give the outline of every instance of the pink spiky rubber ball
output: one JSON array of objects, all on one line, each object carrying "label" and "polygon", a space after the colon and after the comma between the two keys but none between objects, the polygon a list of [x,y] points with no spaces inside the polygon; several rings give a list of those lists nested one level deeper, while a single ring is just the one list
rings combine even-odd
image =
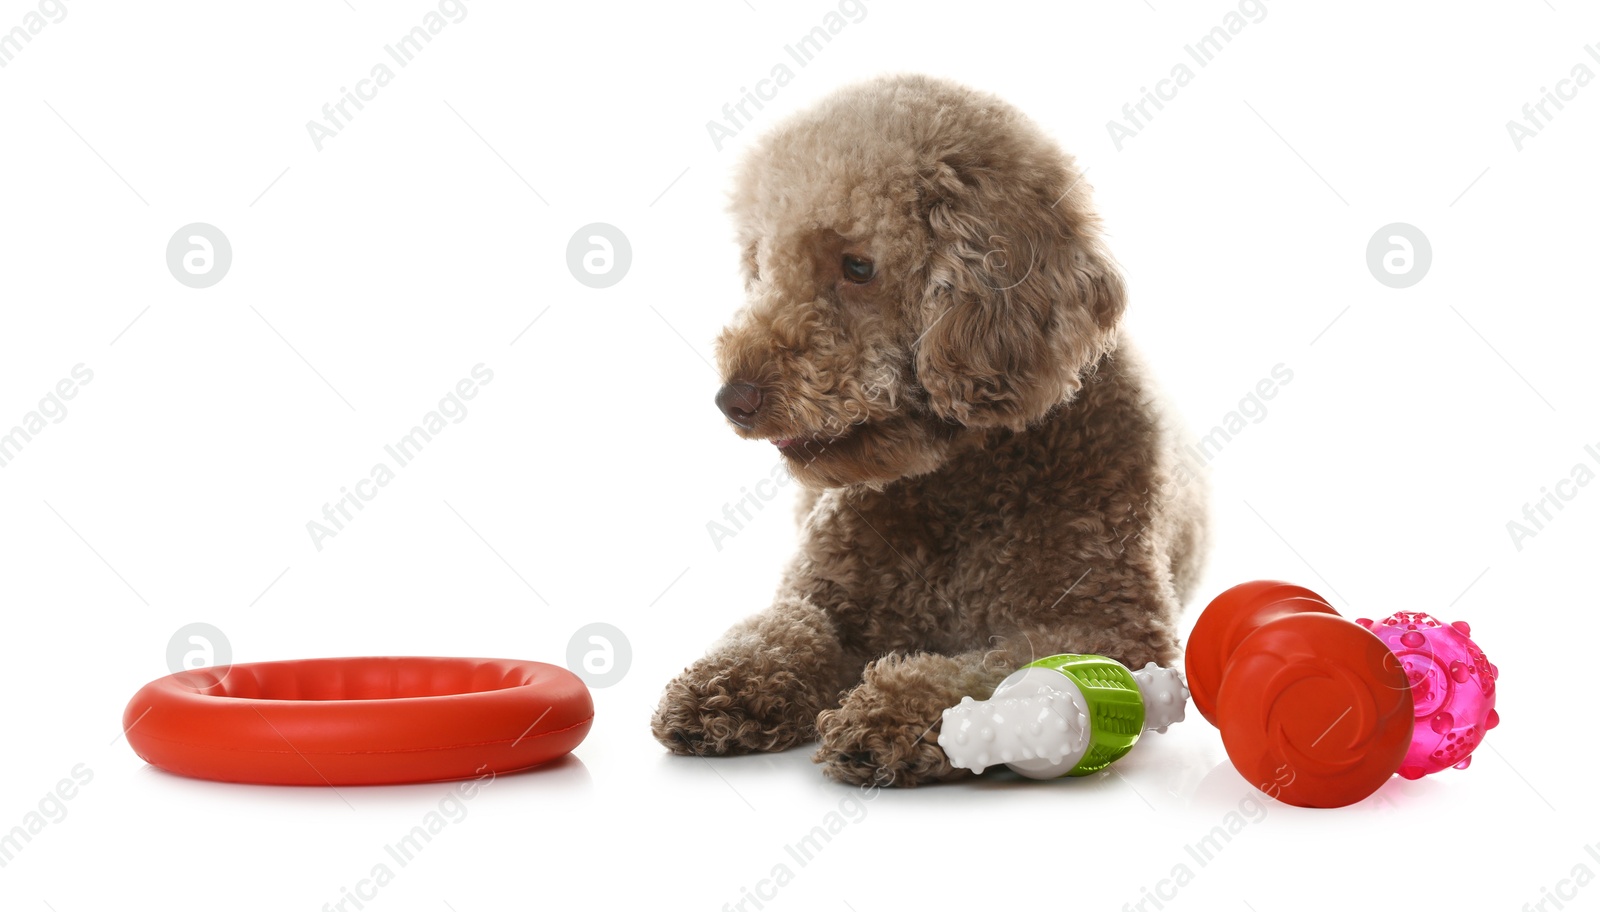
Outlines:
[{"label": "pink spiky rubber ball", "polygon": [[1365,618],[1356,621],[1381,639],[1394,655],[1411,686],[1416,720],[1411,745],[1398,771],[1402,777],[1413,780],[1449,767],[1464,769],[1470,764],[1470,756],[1487,731],[1500,723],[1494,708],[1498,670],[1470,637],[1470,626],[1462,620],[1446,625],[1424,612],[1399,612],[1377,623]]}]

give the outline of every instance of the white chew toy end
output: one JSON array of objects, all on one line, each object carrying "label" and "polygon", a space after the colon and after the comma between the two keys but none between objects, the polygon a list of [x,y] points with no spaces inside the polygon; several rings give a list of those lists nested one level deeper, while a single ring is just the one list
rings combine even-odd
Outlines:
[{"label": "white chew toy end", "polygon": [[1189,691],[1177,669],[1161,667],[1152,662],[1132,673],[1141,693],[1145,709],[1145,728],[1163,734],[1171,724],[1184,720]]},{"label": "white chew toy end", "polygon": [[1002,682],[988,702],[963,699],[959,705],[945,709],[939,741],[952,765],[981,773],[990,765],[994,756],[1019,774],[1033,778],[1056,778],[1071,770],[1085,754],[1090,740],[1087,702],[1070,679],[1048,668],[1022,669]]}]

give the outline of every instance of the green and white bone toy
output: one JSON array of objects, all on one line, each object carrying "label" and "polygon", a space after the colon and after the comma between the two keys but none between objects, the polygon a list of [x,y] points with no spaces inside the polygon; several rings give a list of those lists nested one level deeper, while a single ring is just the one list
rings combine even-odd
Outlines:
[{"label": "green and white bone toy", "polygon": [[1101,770],[1127,753],[1145,730],[1164,732],[1171,723],[1183,720],[1189,692],[1177,670],[1149,664],[1137,672],[1103,656],[1064,654],[1041,659],[1022,667],[1002,681],[987,702],[964,697],[959,705],[944,710],[939,742],[952,765],[981,773],[990,765],[1003,764],[1023,776],[1038,779],[1085,775]]}]

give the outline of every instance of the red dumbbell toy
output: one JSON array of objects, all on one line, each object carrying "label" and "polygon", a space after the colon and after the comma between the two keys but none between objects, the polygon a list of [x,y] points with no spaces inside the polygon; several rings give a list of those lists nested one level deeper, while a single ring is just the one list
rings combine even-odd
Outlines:
[{"label": "red dumbbell toy", "polygon": [[1282,802],[1304,807],[1339,807],[1361,801],[1398,771],[1413,739],[1414,709],[1411,683],[1392,651],[1367,628],[1340,617],[1327,601],[1310,590],[1284,582],[1254,581],[1233,587],[1216,597],[1204,610],[1189,639],[1185,659],[1187,678],[1195,708],[1220,731],[1231,762],[1253,785]]}]

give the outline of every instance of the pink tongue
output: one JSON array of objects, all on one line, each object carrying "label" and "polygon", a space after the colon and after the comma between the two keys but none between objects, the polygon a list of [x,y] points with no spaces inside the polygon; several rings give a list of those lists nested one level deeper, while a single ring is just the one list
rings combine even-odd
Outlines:
[{"label": "pink tongue", "polygon": [[774,445],[779,448],[785,448],[795,444],[795,438],[784,438],[782,439],[773,440]]}]

